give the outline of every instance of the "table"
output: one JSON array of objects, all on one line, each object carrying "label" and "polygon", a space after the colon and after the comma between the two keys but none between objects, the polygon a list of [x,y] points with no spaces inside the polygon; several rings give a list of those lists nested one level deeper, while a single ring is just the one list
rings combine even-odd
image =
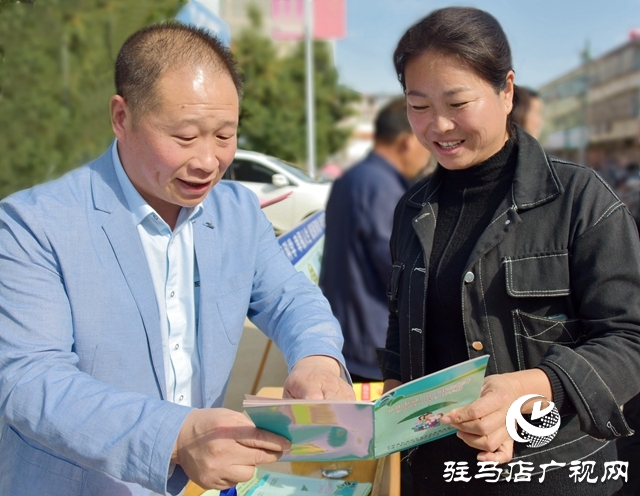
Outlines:
[{"label": "table", "polygon": [[[322,462],[279,462],[259,466],[269,470],[297,475],[322,478],[321,471],[325,469],[351,468],[352,472],[344,480],[363,482],[371,482],[373,486],[371,496],[400,496],[400,452],[375,460],[332,461]],[[278,398],[282,397],[282,387],[263,387],[257,392],[259,396]],[[190,482],[187,487],[184,496],[199,496],[205,491],[194,483]]]}]

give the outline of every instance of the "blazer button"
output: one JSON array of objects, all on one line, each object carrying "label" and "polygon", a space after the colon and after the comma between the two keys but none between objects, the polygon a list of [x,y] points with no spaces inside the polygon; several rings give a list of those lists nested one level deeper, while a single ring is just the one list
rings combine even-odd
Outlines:
[{"label": "blazer button", "polygon": [[470,283],[474,281],[475,277],[474,273],[470,271],[466,273],[464,277],[464,282],[466,283]]},{"label": "blazer button", "polygon": [[480,351],[483,349],[483,345],[482,342],[478,341],[474,341],[472,344],[472,346],[476,351]]}]

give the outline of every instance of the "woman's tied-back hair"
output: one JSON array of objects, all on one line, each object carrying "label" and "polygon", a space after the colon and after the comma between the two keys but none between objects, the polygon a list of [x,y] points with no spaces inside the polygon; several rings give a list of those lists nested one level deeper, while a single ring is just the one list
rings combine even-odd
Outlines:
[{"label": "woman's tied-back hair", "polygon": [[[449,7],[434,11],[407,30],[400,40],[395,50],[393,60],[396,72],[402,88],[406,92],[405,71],[406,63],[415,56],[428,51],[457,58],[493,87],[497,94],[506,88],[506,76],[513,68],[511,52],[507,37],[497,20],[487,12],[475,8]],[[507,123],[509,134],[514,134],[510,116]]]},{"label": "woman's tied-back hair", "polygon": [[141,116],[157,107],[159,103],[156,88],[157,81],[168,71],[203,64],[212,69],[229,75],[240,97],[242,96],[242,79],[239,74],[235,60],[228,48],[207,29],[198,28],[174,21],[156,24],[142,29],[129,36],[121,48],[116,59],[115,74],[116,93],[124,98],[136,118]]}]

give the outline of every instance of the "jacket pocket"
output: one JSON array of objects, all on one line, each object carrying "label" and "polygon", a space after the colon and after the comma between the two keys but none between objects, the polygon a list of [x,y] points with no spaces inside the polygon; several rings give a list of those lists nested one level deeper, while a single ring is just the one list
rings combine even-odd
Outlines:
[{"label": "jacket pocket", "polygon": [[504,259],[507,292],[509,296],[518,298],[527,297],[543,297],[566,296],[571,293],[570,289],[569,256],[567,251],[525,256],[519,258],[508,258]]},{"label": "jacket pocket", "polygon": [[529,369],[538,366],[551,344],[560,345],[572,348],[582,343],[585,338],[582,323],[577,319],[567,319],[562,316],[555,318],[543,317],[529,314],[518,310],[513,310],[512,315],[519,370]]}]

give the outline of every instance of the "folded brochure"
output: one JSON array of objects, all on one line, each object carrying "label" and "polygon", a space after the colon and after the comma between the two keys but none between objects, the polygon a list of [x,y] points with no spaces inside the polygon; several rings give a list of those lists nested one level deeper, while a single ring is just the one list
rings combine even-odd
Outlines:
[{"label": "folded brochure", "polygon": [[452,434],[457,430],[440,422],[440,418],[451,410],[465,406],[479,398],[489,356],[485,355],[452,366],[404,384],[388,392],[375,401],[336,401],[326,400],[316,401],[266,398],[247,395],[242,406],[257,427],[276,433],[290,440],[292,444],[291,449],[281,457],[279,461],[314,461],[374,459]]},{"label": "folded brochure", "polygon": [[[236,486],[237,496],[273,496],[298,495],[302,494],[306,496],[367,496],[371,491],[372,483],[364,483],[298,476],[275,472],[257,468],[253,478]],[[219,491],[211,490],[206,492],[201,496],[219,496]]]}]

